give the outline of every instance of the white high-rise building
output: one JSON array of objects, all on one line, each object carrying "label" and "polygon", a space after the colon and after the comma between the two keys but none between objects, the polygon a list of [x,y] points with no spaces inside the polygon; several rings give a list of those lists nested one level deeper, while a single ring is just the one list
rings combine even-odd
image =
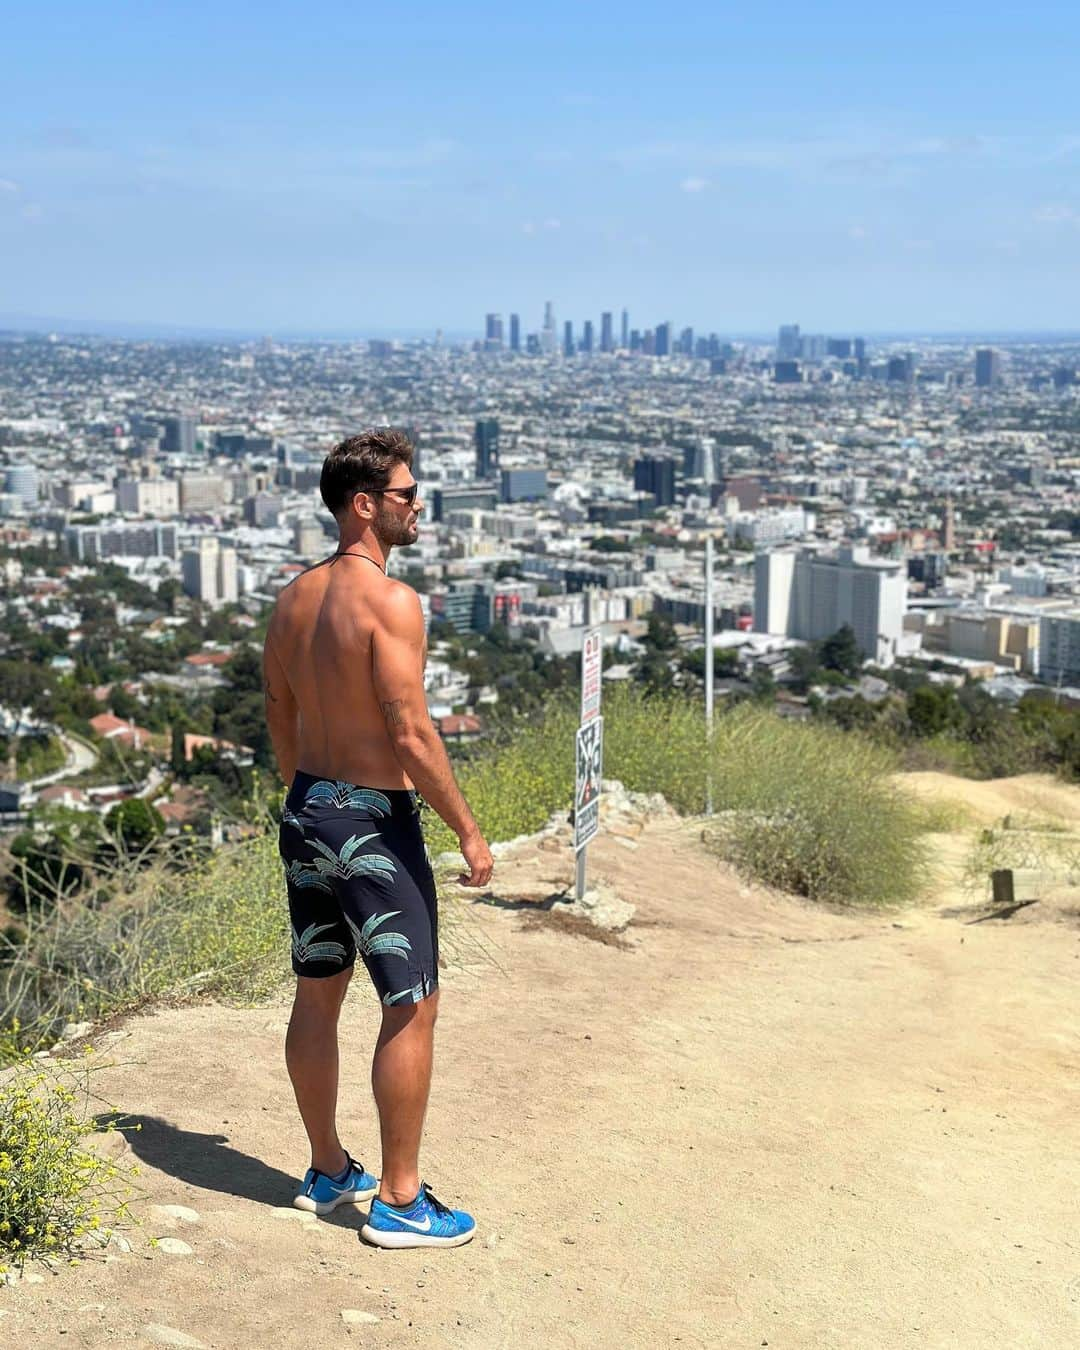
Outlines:
[{"label": "white high-rise building", "polygon": [[221,546],[215,537],[207,536],[200,539],[195,547],[184,551],[182,561],[183,585],[186,593],[201,602],[212,606],[236,602],[238,595],[237,555],[235,549]]},{"label": "white high-rise building", "polygon": [[119,479],[116,484],[117,508],[121,513],[140,516],[172,516],[179,512],[179,483],[174,479],[154,479]]},{"label": "white high-rise building", "polygon": [[878,665],[889,666],[894,662],[902,640],[907,596],[906,570],[901,562],[871,557],[867,546],[844,545],[833,555],[808,549],[761,552],[755,557],[755,629],[816,642],[829,636],[846,624],[852,627],[859,650]]},{"label": "white high-rise building", "polygon": [[203,511],[212,512],[231,502],[231,482],[221,475],[206,473],[191,473],[180,475],[180,508],[186,512]]}]

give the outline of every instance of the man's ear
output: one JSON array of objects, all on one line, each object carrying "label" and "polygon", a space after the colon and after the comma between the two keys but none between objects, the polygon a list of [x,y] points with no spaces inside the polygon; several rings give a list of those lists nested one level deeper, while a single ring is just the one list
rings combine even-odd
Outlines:
[{"label": "man's ear", "polygon": [[357,492],[351,498],[349,504],[349,510],[360,522],[367,523],[374,517],[374,508],[373,499],[365,493]]}]

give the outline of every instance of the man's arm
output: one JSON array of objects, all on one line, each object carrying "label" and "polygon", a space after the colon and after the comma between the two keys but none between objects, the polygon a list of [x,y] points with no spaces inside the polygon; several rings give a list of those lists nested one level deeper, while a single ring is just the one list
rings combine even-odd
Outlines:
[{"label": "man's arm", "polygon": [[264,647],[263,665],[266,717],[280,774],[287,787],[291,785],[297,768],[298,746],[298,707],[283,668],[274,648],[269,627]]},{"label": "man's arm", "polygon": [[490,851],[455,780],[447,752],[430,719],[424,694],[423,675],[425,636],[422,612],[415,592],[400,582],[385,589],[379,623],[373,634],[373,677],[375,692],[385,719],[388,736],[398,761],[424,797],[457,836],[471,873],[467,883],[478,887],[488,882],[493,867]]}]

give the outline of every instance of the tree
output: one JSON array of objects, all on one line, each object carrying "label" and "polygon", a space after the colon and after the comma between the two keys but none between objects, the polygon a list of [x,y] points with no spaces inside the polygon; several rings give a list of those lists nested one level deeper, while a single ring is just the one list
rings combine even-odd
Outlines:
[{"label": "tree", "polygon": [[164,833],[165,823],[160,813],[148,802],[141,798],[131,798],[112,806],[105,818],[105,827],[110,832],[119,835],[128,849],[138,851]]},{"label": "tree", "polygon": [[951,686],[925,684],[914,690],[908,697],[907,712],[909,724],[914,735],[921,738],[928,738],[951,731],[956,731],[963,725],[964,715],[955,690]]},{"label": "tree", "polygon": [[643,639],[646,646],[657,652],[673,652],[678,644],[673,623],[669,616],[657,610],[653,610],[648,614],[646,634]]},{"label": "tree", "polygon": [[822,642],[820,648],[820,663],[826,668],[853,676],[858,673],[860,666],[860,655],[852,627],[848,624],[844,624],[837,631]]}]

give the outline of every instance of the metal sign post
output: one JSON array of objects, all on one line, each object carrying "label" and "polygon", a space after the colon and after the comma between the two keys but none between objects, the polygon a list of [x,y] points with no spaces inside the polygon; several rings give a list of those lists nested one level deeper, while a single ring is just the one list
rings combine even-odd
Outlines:
[{"label": "metal sign post", "polygon": [[602,773],[603,720],[600,714],[602,683],[602,634],[599,628],[584,631],[582,649],[581,722],[576,734],[574,818],[574,846],[576,858],[575,897],[580,902],[586,890],[586,854],[588,841],[598,832]]},{"label": "metal sign post", "polygon": [[704,625],[706,753],[706,790],[705,815],[713,815],[712,752],[714,713],[714,620],[713,597],[714,565],[714,542],[711,522],[712,508],[712,488],[714,476],[713,449],[714,444],[711,438],[703,438],[702,443],[704,477],[708,499],[707,530],[705,544],[705,606]]}]

